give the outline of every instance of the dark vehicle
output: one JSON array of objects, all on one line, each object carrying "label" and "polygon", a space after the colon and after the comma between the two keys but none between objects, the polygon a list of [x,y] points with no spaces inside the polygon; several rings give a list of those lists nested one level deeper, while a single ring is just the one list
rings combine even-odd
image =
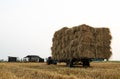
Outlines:
[{"label": "dark vehicle", "polygon": [[56,65],[57,63],[57,61],[53,59],[51,58],[53,57],[48,57],[47,59],[47,63],[48,65],[52,64]]}]

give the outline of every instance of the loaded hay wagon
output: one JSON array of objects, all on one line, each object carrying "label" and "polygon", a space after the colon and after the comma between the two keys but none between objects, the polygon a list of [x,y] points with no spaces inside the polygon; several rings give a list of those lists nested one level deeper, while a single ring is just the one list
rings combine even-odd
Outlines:
[{"label": "loaded hay wagon", "polygon": [[90,66],[90,61],[93,59],[109,59],[112,54],[110,45],[112,37],[111,36],[109,28],[96,28],[89,26],[85,24],[82,24],[82,25],[71,27],[73,28],[63,27],[63,28],[59,30],[54,33],[53,42],[51,49],[52,51],[52,58],[53,60],[57,60],[59,62],[64,62],[68,65],[67,66],[71,67],[75,64],[77,63],[75,62],[82,62],[82,64],[85,68],[86,67]]}]

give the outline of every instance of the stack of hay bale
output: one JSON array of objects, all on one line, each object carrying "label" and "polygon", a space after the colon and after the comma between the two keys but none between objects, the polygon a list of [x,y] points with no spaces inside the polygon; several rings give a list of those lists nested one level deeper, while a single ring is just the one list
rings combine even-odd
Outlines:
[{"label": "stack of hay bale", "polygon": [[53,44],[51,48],[52,52],[52,55],[54,59],[60,60],[64,60],[74,58],[78,59],[76,58],[104,58],[108,59],[111,55],[110,46],[111,40],[110,42],[111,38],[110,32],[108,28],[94,28],[90,26],[84,24],[82,25],[76,26],[71,28],[65,27],[64,27],[61,29],[55,32],[53,39]]}]

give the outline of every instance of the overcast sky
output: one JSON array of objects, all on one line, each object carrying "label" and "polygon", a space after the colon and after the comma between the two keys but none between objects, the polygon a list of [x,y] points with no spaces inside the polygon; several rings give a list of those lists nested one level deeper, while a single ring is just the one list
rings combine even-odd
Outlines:
[{"label": "overcast sky", "polygon": [[111,60],[120,60],[120,1],[118,0],[0,0],[0,59],[7,59],[7,56],[16,56],[21,58],[27,55],[32,54],[38,55],[41,57],[47,57],[51,55],[52,38],[55,31],[65,26],[71,27],[74,26],[82,24],[87,24],[94,27],[106,27],[110,28],[112,36],[113,37],[111,46],[113,55],[112,54]]}]

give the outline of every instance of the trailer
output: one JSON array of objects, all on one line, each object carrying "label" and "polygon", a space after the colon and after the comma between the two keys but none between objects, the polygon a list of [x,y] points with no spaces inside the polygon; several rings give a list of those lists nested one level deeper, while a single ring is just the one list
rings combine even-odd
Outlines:
[{"label": "trailer", "polygon": [[76,65],[81,65],[86,68],[86,67],[90,67],[90,63],[93,62],[101,62],[108,59],[103,58],[82,58],[78,59],[74,58],[69,60],[55,60],[51,57],[48,57],[47,60],[47,65],[52,65],[50,64],[57,65],[57,63],[62,63],[60,62],[66,63],[66,66],[69,67],[74,67]]},{"label": "trailer", "polygon": [[82,65],[84,67],[90,67],[90,62],[92,62],[92,59],[85,58],[81,59],[77,59],[63,60],[55,60],[51,58],[48,57],[47,63],[48,65],[52,64],[56,65],[57,63],[61,63],[62,62],[66,63],[66,66],[69,67],[74,67],[74,65]]},{"label": "trailer", "polygon": [[54,60],[58,62],[65,62],[68,67],[71,67],[78,64],[82,65],[84,67],[88,67],[90,66],[90,62],[93,60],[98,59],[109,59],[112,54],[110,45],[111,43],[112,35],[111,37],[109,28],[101,27],[103,28],[95,28],[85,24],[82,24],[82,25],[71,27],[73,28],[64,27],[54,33],[53,40],[52,39],[53,43],[51,48],[52,52],[52,56],[49,61],[49,57],[48,59],[48,63],[50,61],[55,61]]}]

